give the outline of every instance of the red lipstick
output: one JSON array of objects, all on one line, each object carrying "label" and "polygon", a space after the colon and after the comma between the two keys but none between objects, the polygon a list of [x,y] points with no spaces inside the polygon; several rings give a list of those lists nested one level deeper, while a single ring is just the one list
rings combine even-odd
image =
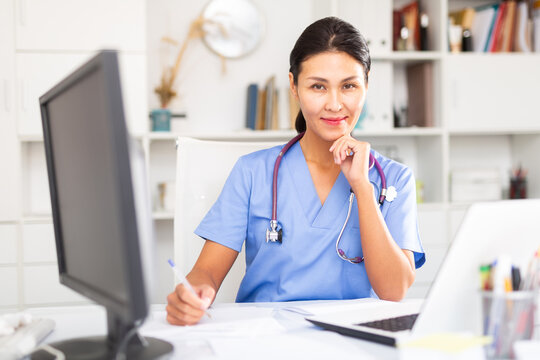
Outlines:
[{"label": "red lipstick", "polygon": [[341,116],[343,117],[321,117],[322,120],[326,123],[330,125],[335,126],[339,125],[344,121],[345,121],[347,117],[345,116]]}]

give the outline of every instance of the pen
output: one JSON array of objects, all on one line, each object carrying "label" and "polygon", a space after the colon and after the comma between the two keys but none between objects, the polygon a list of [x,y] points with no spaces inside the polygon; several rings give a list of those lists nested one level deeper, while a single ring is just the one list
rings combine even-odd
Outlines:
[{"label": "pen", "polygon": [[521,283],[521,275],[520,270],[518,267],[512,266],[512,288],[514,291],[518,291],[520,289]]},{"label": "pen", "polygon": [[524,280],[522,283],[523,290],[528,291],[535,290],[535,282],[537,281],[536,276],[536,270],[538,266],[537,264],[539,256],[539,254],[540,248],[539,251],[536,251],[532,259],[530,260],[527,272]]},{"label": "pen", "polygon": [[[198,297],[198,296],[193,288],[186,278],[180,271],[176,266],[173,260],[169,259],[168,258],[168,262],[172,269],[180,284],[184,285],[192,294]],[[210,318],[211,318],[210,314],[208,314],[205,310],[205,314]]]}]

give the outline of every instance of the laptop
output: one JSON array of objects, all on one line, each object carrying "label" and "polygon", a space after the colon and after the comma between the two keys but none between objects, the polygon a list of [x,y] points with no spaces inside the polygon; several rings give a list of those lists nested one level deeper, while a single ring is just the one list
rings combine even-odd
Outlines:
[{"label": "laptop", "polygon": [[529,200],[510,200],[480,203],[471,205],[450,247],[425,300],[420,304],[406,301],[395,303],[385,301],[361,304],[356,308],[307,317],[307,320],[320,327],[347,335],[388,345],[396,346],[414,337],[420,337],[430,334],[448,332],[467,332],[475,334],[482,334],[480,294],[479,296],[479,265],[492,262],[500,254],[508,255],[514,263],[523,270],[527,268],[527,264],[540,244],[540,198]]}]

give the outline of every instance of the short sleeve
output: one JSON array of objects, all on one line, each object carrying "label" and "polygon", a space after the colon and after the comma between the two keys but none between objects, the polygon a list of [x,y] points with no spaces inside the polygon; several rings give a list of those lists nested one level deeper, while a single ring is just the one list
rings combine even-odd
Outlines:
[{"label": "short sleeve", "polygon": [[240,158],[236,163],[228,177],[217,200],[195,230],[195,234],[205,239],[221,244],[234,250],[240,252],[247,233],[249,199],[251,186],[251,177],[245,163],[244,158]]},{"label": "short sleeve", "polygon": [[413,251],[416,268],[420,268],[425,262],[425,254],[420,239],[418,227],[416,196],[416,188],[414,175],[410,169],[405,168],[398,177],[396,183],[397,196],[389,205],[388,210],[385,215],[385,220],[388,228],[394,240],[400,248]]}]

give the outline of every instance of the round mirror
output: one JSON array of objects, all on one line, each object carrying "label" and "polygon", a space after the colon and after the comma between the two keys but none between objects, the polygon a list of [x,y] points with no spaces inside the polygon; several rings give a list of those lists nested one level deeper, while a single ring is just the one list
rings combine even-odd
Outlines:
[{"label": "round mirror", "polygon": [[212,0],[207,5],[203,11],[204,24],[203,29],[205,34],[203,38],[207,46],[213,51],[219,55],[228,58],[236,58],[241,57],[253,51],[260,42],[262,38],[264,30],[264,20],[258,8],[249,0]]}]

